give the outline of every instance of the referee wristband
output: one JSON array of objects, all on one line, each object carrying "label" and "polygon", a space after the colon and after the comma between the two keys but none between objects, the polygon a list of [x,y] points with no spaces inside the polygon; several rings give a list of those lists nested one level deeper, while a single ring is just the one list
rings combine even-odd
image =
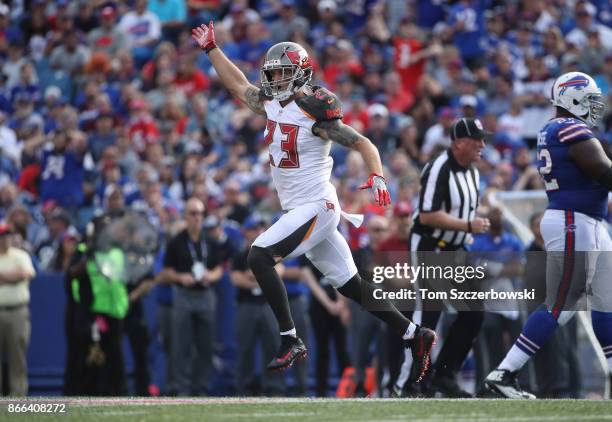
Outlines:
[{"label": "referee wristband", "polygon": [[470,233],[472,233],[472,227],[471,222],[469,219],[467,222],[468,229],[467,232]]}]

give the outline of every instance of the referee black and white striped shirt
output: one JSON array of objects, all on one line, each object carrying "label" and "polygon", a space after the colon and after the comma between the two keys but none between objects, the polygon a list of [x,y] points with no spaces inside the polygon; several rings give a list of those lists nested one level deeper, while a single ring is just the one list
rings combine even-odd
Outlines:
[{"label": "referee black and white striped shirt", "polygon": [[[452,150],[448,149],[426,164],[421,175],[421,188],[418,209],[415,214],[411,240],[411,250],[455,249],[462,246],[471,235],[467,232],[441,229],[422,224],[419,217],[420,213],[425,212],[445,211],[452,216],[460,219],[470,221],[474,219],[479,201],[479,173],[472,163],[466,167],[460,165],[453,155]],[[429,246],[420,245],[423,241]]]}]

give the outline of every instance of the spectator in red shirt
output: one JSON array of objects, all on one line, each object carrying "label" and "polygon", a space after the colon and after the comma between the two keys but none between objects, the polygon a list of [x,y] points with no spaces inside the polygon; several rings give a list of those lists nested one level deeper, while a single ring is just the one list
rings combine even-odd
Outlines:
[{"label": "spectator in red shirt", "polygon": [[143,99],[137,98],[130,101],[130,118],[128,126],[128,134],[130,141],[134,148],[139,154],[143,153],[148,143],[158,142],[159,134],[156,122],[148,110],[148,105]]},{"label": "spectator in red shirt", "polygon": [[175,83],[178,89],[182,91],[188,98],[197,93],[205,91],[209,88],[210,82],[207,76],[195,66],[195,57],[191,54],[185,55],[179,58],[175,80]]},{"label": "spectator in red shirt", "polygon": [[400,76],[397,72],[392,71],[385,74],[383,83],[386,102],[386,104],[390,112],[395,113],[405,113],[411,108],[415,100],[414,96],[411,91],[405,88],[402,84]]},{"label": "spectator in red shirt", "polygon": [[394,207],[393,212],[392,228],[391,235],[380,245],[379,250],[384,252],[401,251],[409,251],[409,245],[408,240],[410,236],[410,232],[412,225],[412,214],[413,210],[411,204],[405,201],[398,201]]},{"label": "spectator in red shirt", "polygon": [[394,51],[394,66],[401,78],[403,88],[410,91],[415,95],[418,95],[418,88],[420,80],[424,73],[426,61],[429,57],[435,56],[440,54],[442,49],[439,44],[433,43],[429,46],[425,46],[422,40],[423,35],[419,27],[415,25],[410,18],[403,18],[398,29],[398,35],[393,39]]},{"label": "spectator in red shirt", "polygon": [[343,120],[343,122],[351,126],[356,130],[360,132],[368,131],[370,117],[368,111],[368,105],[362,95],[356,95],[351,102],[350,110],[346,111]]},{"label": "spectator in red shirt", "polygon": [[354,48],[348,40],[343,39],[338,41],[334,47],[325,50],[328,54],[323,69],[323,78],[329,87],[333,92],[336,88],[336,83],[337,79],[340,75],[345,74],[358,77],[363,75],[364,71],[363,67],[355,52]]}]

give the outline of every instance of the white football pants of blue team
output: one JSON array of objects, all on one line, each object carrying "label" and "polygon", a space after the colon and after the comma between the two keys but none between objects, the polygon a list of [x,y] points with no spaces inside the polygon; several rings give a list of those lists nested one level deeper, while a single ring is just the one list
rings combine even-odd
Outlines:
[{"label": "white football pants of blue team", "polygon": [[540,226],[547,253],[546,305],[562,326],[572,316],[575,310],[586,310],[581,301],[586,297],[588,309],[603,312],[612,312],[612,243],[605,222],[578,212],[558,210],[546,210]]}]

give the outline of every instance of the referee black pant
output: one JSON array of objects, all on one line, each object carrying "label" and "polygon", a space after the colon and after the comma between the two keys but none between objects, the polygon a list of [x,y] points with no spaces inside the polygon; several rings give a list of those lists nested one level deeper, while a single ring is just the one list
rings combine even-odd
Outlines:
[{"label": "referee black pant", "polygon": [[[484,316],[481,306],[475,303],[470,303],[469,308],[464,308],[464,304],[451,302],[458,311],[456,318],[449,327],[440,352],[434,366],[437,376],[455,376],[469,352],[477,336],[482,324]],[[410,239],[412,252],[416,252],[417,262],[413,262],[412,266],[421,265],[427,266],[444,265],[467,265],[465,251],[463,245],[454,246],[446,245],[435,239],[412,234]],[[444,301],[436,299],[423,299],[422,304],[423,311],[421,325],[435,330],[445,305]],[[477,289],[477,287],[468,281],[460,284],[445,281],[441,284],[436,284],[436,280],[425,280],[419,280],[419,287],[434,290],[443,290],[450,291],[445,286],[466,290]],[[466,309],[479,309],[477,310],[464,310]]]}]

